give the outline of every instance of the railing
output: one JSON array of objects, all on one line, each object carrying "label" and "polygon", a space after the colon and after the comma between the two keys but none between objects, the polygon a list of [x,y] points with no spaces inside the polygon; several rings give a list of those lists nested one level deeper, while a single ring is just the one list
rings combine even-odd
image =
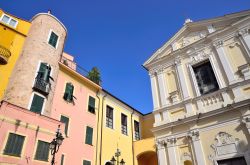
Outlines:
[{"label": "railing", "polygon": [[6,48],[0,45],[0,64],[7,64],[8,60],[11,55],[11,52]]},{"label": "railing", "polygon": [[44,80],[40,78],[36,78],[35,83],[33,89],[38,91],[42,93],[43,94],[48,95],[50,91],[51,87],[51,84],[45,80]]},{"label": "railing", "polygon": [[82,67],[78,65],[73,61],[62,56],[61,60],[59,61],[70,68],[74,70],[78,73],[87,78],[98,85],[100,85],[100,81],[96,80],[92,80],[88,78],[89,71],[88,71]]}]

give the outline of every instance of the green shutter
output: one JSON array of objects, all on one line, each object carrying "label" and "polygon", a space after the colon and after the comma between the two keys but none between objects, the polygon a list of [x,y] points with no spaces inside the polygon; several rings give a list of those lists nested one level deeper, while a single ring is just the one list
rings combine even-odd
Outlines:
[{"label": "green shutter", "polygon": [[86,136],[85,143],[87,144],[92,145],[93,129],[93,128],[87,126],[86,132]]},{"label": "green shutter", "polygon": [[24,138],[26,137],[12,133],[10,133],[8,138],[7,143],[4,150],[4,154],[9,155],[16,156],[20,156],[21,154],[22,149],[24,141]]},{"label": "green shutter", "polygon": [[31,111],[37,113],[41,113],[43,107],[44,99],[44,98],[35,94],[34,94],[32,102],[30,109]]},{"label": "green shutter", "polygon": [[89,97],[88,110],[89,112],[94,113],[95,113],[95,98],[94,98],[90,96]]},{"label": "green shutter", "polygon": [[51,71],[51,67],[46,63],[41,63],[39,69],[39,71],[37,77],[46,81],[47,82],[49,82],[49,79]]},{"label": "green shutter", "polygon": [[64,100],[71,102],[73,101],[73,97],[74,87],[71,83],[67,83],[66,86],[64,95],[63,99],[64,97]]},{"label": "green shutter", "polygon": [[58,39],[58,36],[53,32],[51,32],[50,39],[49,40],[49,44],[53,46],[54,47],[56,47]]},{"label": "green shutter", "polygon": [[65,134],[68,135],[68,128],[69,122],[69,118],[65,117],[66,116],[61,116],[60,122],[61,121],[63,123],[65,123]]},{"label": "green shutter", "polygon": [[38,141],[37,148],[35,156],[36,161],[37,160],[48,161],[49,151],[49,143],[39,140]]},{"label": "green shutter", "polygon": [[84,160],[83,163],[83,165],[91,165],[91,162],[86,160]]},{"label": "green shutter", "polygon": [[64,165],[64,154],[62,154],[61,157],[60,165]]}]

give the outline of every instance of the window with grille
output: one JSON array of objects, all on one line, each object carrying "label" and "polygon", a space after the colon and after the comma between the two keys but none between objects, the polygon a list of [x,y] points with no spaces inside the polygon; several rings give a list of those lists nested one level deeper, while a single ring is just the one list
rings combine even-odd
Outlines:
[{"label": "window with grille", "polygon": [[73,102],[73,98],[74,98],[73,94],[74,90],[74,87],[72,83],[67,83],[66,85],[65,92],[63,97],[65,101],[69,102]]},{"label": "window with grille", "polygon": [[39,115],[42,111],[44,102],[44,98],[36,94],[34,94],[30,109],[32,112],[39,113]]},{"label": "window with grille", "polygon": [[107,106],[106,109],[106,127],[112,128],[113,130],[113,108],[109,106]]},{"label": "window with grille", "polygon": [[68,135],[69,119],[70,118],[63,116],[62,115],[60,121],[63,123],[65,123],[65,127],[64,132],[65,130],[65,135]]},{"label": "window with grille", "polygon": [[140,127],[139,122],[135,121],[134,120],[134,124],[135,138],[136,140],[140,140]]},{"label": "window with grille", "polygon": [[85,144],[87,144],[92,145],[93,133],[93,128],[92,128],[88,126],[86,128],[86,133]]},{"label": "window with grille", "polygon": [[88,107],[88,111],[94,114],[95,114],[95,98],[94,98],[90,96],[89,95]]},{"label": "window with grille", "polygon": [[121,114],[121,130],[122,134],[127,135],[127,116],[125,114]]},{"label": "window with grille", "polygon": [[49,153],[49,145],[51,145],[47,142],[43,142],[45,141],[38,140],[37,148],[36,150],[35,159],[37,160],[44,161],[48,161]]},{"label": "window with grille", "polygon": [[219,89],[219,87],[214,73],[211,65],[209,61],[206,61],[202,63],[197,65],[193,66],[193,68],[197,82],[198,88],[199,88],[200,94],[207,94],[215,91]]},{"label": "window with grille", "polygon": [[83,163],[83,165],[91,165],[91,162],[86,160],[84,160]]},{"label": "window with grille", "polygon": [[15,156],[20,157],[21,155],[22,150],[25,137],[17,134],[11,133],[10,132],[8,138],[7,143],[4,150],[4,154],[7,155]]},{"label": "window with grille", "polygon": [[51,31],[48,43],[55,48],[57,47],[58,37],[58,35],[52,31]]}]

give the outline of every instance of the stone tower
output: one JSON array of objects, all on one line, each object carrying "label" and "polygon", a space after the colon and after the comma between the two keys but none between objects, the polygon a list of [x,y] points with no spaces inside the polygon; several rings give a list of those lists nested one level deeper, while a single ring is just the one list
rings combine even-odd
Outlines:
[{"label": "stone tower", "polygon": [[34,16],[31,21],[31,26],[23,47],[23,50],[15,67],[12,74],[5,94],[4,99],[5,100],[16,105],[26,108],[38,113],[49,116],[50,112],[56,83],[59,70],[58,62],[60,59],[63,51],[65,40],[67,35],[67,31],[65,27],[56,17],[49,13],[40,13]]}]

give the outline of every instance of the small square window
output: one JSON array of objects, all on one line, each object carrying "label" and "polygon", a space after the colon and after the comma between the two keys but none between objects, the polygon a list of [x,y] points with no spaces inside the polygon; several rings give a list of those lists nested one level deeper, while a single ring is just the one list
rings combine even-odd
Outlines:
[{"label": "small square window", "polygon": [[15,27],[16,27],[17,23],[17,21],[13,19],[11,19],[9,23],[10,26]]},{"label": "small square window", "polygon": [[43,142],[45,141],[38,140],[37,148],[36,150],[35,159],[38,160],[44,161],[48,161],[49,151],[49,143],[47,142]]},{"label": "small square window", "polygon": [[20,157],[21,155],[21,153],[25,137],[17,134],[11,133],[9,133],[9,134],[6,146],[5,145],[4,154],[7,155],[16,156]]},{"label": "small square window", "polygon": [[3,21],[5,24],[9,24],[8,23],[10,19],[11,18],[6,15],[4,15],[2,19],[2,23]]},{"label": "small square window", "polygon": [[56,48],[58,40],[58,35],[57,35],[52,31],[50,35],[49,42],[48,43],[55,48]]}]

